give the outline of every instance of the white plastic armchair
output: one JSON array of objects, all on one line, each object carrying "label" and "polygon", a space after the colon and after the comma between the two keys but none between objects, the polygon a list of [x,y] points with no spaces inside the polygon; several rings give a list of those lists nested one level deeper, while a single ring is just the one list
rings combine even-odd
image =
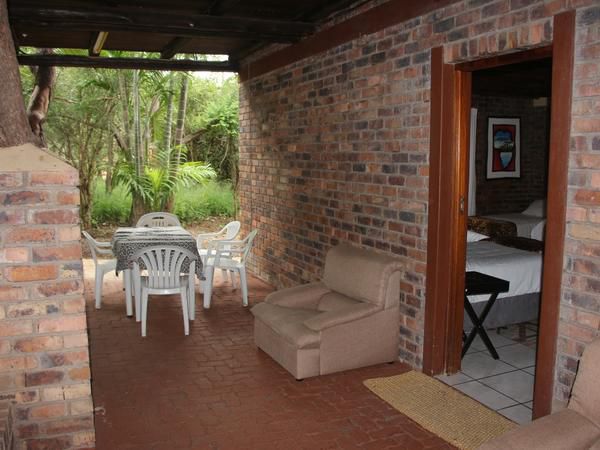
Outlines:
[{"label": "white plastic armchair", "polygon": [[152,212],[143,215],[136,224],[136,227],[162,227],[177,226],[181,226],[180,222],[176,215],[170,213],[164,212]]},{"label": "white plastic armchair", "polygon": [[[95,267],[95,287],[94,291],[95,295],[95,306],[97,310],[101,308],[102,291],[103,279],[105,274],[116,269],[116,259],[100,259],[98,255],[107,255],[114,256],[109,242],[100,242],[96,240],[86,231],[82,231],[82,233],[85,238],[91,253]],[[131,305],[128,305],[128,314],[130,314]]]},{"label": "white plastic armchair", "polygon": [[[188,250],[183,248],[171,246],[154,246],[141,249],[130,258],[133,263],[133,275],[136,281],[141,287],[141,334],[145,338],[147,326],[148,301],[149,295],[163,295],[180,294],[183,316],[185,336],[189,334],[189,319],[193,303],[194,289],[194,280],[197,256]],[[189,269],[185,275],[181,273],[185,262],[189,262]]]},{"label": "white plastic armchair", "polygon": [[197,236],[196,240],[199,254],[203,262],[205,261],[205,257],[207,253],[208,245],[212,240],[231,240],[235,238],[239,232],[242,224],[238,221],[232,221],[227,224],[220,230],[216,232],[206,233],[202,233]]},{"label": "white plastic armchair", "polygon": [[248,306],[248,292],[245,266],[246,260],[250,252],[257,230],[253,230],[244,240],[216,240],[210,241],[205,259],[204,268],[205,281],[203,282],[204,286],[204,309],[210,308],[212,292],[212,287],[214,275],[214,270],[217,268],[235,272],[239,274],[242,293],[242,300],[243,306]]}]

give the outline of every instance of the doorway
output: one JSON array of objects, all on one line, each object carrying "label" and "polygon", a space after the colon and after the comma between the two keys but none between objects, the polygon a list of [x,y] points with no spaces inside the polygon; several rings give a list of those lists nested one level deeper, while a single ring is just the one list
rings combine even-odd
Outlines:
[{"label": "doorway", "polygon": [[573,12],[566,12],[554,17],[554,45],[456,65],[444,64],[442,48],[432,49],[430,188],[428,242],[427,295],[424,346],[424,371],[429,374],[456,373],[460,368],[461,361],[466,252],[468,166],[469,137],[473,72],[513,64],[552,58],[552,91],[550,149],[548,168],[548,197],[545,242],[554,244],[544,246],[541,304],[533,406],[533,417],[537,418],[550,413],[552,408],[554,370],[560,301],[565,227],[567,172],[569,146],[571,93],[572,85],[575,16]]},{"label": "doorway", "polygon": [[[468,171],[467,197],[466,270],[465,286],[473,291],[473,272],[482,279],[484,293],[469,295],[464,310],[474,315],[464,314],[464,332],[460,371],[454,375],[438,377],[443,381],[519,424],[531,421],[540,300],[548,168],[552,67],[552,58],[545,58],[471,71],[471,108],[468,163],[462,166]],[[495,282],[491,276],[507,282],[506,291],[492,297]],[[475,331],[474,324],[482,320],[483,329]]]}]

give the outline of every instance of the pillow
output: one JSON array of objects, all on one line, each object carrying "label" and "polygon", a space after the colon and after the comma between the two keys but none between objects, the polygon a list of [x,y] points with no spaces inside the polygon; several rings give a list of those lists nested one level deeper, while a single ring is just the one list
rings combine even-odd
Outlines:
[{"label": "pillow", "polygon": [[531,238],[536,239],[542,241],[544,241],[545,235],[545,231],[546,219],[545,219],[541,221],[532,229],[531,234]]},{"label": "pillow", "polygon": [[476,242],[488,238],[488,236],[469,230],[467,230],[467,242]]},{"label": "pillow", "polygon": [[544,199],[534,200],[522,213],[522,214],[538,217],[546,217],[546,207]]}]

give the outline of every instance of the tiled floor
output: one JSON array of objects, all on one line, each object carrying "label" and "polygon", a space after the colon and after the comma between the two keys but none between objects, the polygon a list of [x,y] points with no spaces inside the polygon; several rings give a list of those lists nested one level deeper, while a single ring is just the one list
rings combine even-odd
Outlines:
[{"label": "tiled floor", "polygon": [[450,376],[443,376],[437,377],[443,381],[498,412],[518,423],[526,423],[531,421],[535,364],[535,325],[530,325],[526,337],[519,335],[516,326],[501,330],[499,334],[494,331],[489,331],[489,336],[497,350],[500,360],[493,360],[479,336],[474,342],[462,361],[461,372]]},{"label": "tiled floor", "polygon": [[[248,309],[242,307],[240,293],[217,281],[211,309],[205,312],[197,295],[197,317],[188,336],[184,336],[180,308],[177,299],[151,298],[148,315],[148,337],[141,338],[139,324],[125,316],[124,297],[119,281],[111,273],[106,276],[102,310],[93,309],[90,280],[86,280],[88,316],[91,346],[92,385],[96,412],[97,449],[101,450],[256,449],[385,449],[448,449],[452,447],[405,417],[366,389],[363,384],[364,379],[399,374],[409,369],[400,363],[382,365],[297,381],[269,357],[254,346],[252,338],[252,316]],[[260,301],[272,288],[250,276],[250,305]],[[86,276],[92,276],[90,261],[86,261]]]}]

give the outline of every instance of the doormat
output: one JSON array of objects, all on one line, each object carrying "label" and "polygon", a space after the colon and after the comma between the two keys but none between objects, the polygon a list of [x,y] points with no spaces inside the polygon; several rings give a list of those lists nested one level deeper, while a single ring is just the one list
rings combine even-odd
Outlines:
[{"label": "doormat", "polygon": [[410,418],[429,431],[458,448],[467,450],[476,449],[485,442],[503,434],[517,426],[515,423],[451,387],[433,378],[419,372],[411,371],[400,375],[389,377],[369,379],[364,381],[365,386],[400,412]]}]

